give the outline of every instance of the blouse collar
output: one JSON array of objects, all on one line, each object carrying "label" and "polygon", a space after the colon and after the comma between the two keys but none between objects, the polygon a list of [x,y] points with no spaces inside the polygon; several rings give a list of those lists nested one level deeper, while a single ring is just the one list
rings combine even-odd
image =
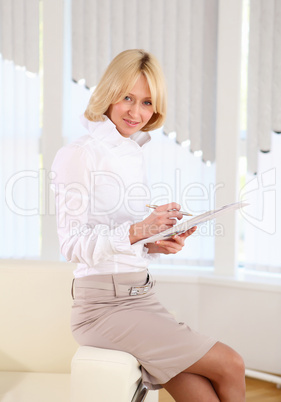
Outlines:
[{"label": "blouse collar", "polygon": [[137,146],[141,147],[150,141],[151,137],[149,133],[145,132],[139,131],[133,134],[128,138],[124,137],[119,133],[114,124],[108,117],[104,115],[105,120],[103,121],[94,122],[89,120],[83,115],[80,118],[82,124],[89,132],[92,137],[97,138],[113,146],[117,146],[122,145],[126,143],[131,144],[135,143]]}]

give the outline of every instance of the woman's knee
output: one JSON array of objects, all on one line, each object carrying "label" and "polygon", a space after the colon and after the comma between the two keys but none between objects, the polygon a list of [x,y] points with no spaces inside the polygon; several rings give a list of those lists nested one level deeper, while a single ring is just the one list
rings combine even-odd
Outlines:
[{"label": "woman's knee", "polygon": [[231,396],[234,400],[241,401],[245,400],[246,387],[245,380],[245,365],[242,356],[235,351],[231,350],[228,356],[228,358],[223,367],[221,374],[214,382],[215,387],[218,393],[221,397],[225,397]]},{"label": "woman's knee", "polygon": [[241,374],[243,376],[245,376],[245,365],[244,360],[242,356],[236,352],[235,353],[234,362],[235,370]]},{"label": "woman's knee", "polygon": [[222,364],[217,377],[214,380],[219,387],[222,393],[224,388],[229,389],[229,393],[231,389],[235,389],[237,394],[241,394],[241,399],[245,392],[246,387],[245,384],[245,366],[244,361],[241,355],[235,351],[233,349],[229,348],[224,364]]},{"label": "woman's knee", "polygon": [[237,379],[237,381],[241,380],[242,382],[245,381],[245,364],[243,359],[242,356],[235,351],[233,351],[232,354],[228,360],[225,365],[225,371],[227,376],[231,379]]},{"label": "woman's knee", "polygon": [[223,380],[229,379],[233,381],[236,377],[238,379],[244,378],[245,374],[245,367],[243,359],[237,352],[228,346],[218,341],[207,354],[192,366],[185,371],[189,372],[202,375],[212,380]]},{"label": "woman's knee", "polygon": [[245,401],[245,367],[243,359],[237,352],[225,344],[218,342],[198,361],[187,369],[185,370],[186,372],[198,374],[203,376],[210,380],[220,400],[228,400]]}]

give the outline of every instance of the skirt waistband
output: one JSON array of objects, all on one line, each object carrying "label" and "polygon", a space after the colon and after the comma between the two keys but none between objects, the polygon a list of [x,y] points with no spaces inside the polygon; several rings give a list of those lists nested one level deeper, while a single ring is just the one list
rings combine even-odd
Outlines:
[{"label": "skirt waistband", "polygon": [[121,273],[115,274],[96,275],[92,275],[80,278],[74,278],[72,282],[71,293],[73,299],[75,298],[74,294],[74,290],[82,288],[88,288],[114,291],[117,297],[130,296],[137,296],[146,294],[155,284],[155,282],[150,274],[146,268],[145,270],[138,272]]}]

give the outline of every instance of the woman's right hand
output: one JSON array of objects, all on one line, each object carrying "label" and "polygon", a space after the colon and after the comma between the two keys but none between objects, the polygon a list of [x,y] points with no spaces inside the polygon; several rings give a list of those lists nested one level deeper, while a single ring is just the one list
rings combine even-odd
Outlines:
[{"label": "woman's right hand", "polygon": [[172,227],[177,223],[177,219],[180,220],[183,216],[181,212],[179,212],[181,207],[178,203],[173,202],[171,203],[162,205],[157,207],[147,218],[142,221],[132,225],[130,228],[130,240],[132,244],[142,239],[144,239],[161,232]]}]

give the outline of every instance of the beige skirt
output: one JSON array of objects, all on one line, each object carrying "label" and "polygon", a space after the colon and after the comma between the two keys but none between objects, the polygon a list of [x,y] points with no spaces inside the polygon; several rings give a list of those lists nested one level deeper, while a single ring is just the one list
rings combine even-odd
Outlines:
[{"label": "beige skirt", "polygon": [[217,341],[195,331],[183,323],[178,323],[175,319],[161,304],[155,295],[155,284],[146,270],[139,272],[133,272],[110,275],[94,275],[75,279],[73,287],[73,302],[71,324],[73,335],[77,342],[82,345],[125,351],[135,356],[141,365],[143,383],[150,389],[158,389],[172,378],[193,364],[205,355]]}]

